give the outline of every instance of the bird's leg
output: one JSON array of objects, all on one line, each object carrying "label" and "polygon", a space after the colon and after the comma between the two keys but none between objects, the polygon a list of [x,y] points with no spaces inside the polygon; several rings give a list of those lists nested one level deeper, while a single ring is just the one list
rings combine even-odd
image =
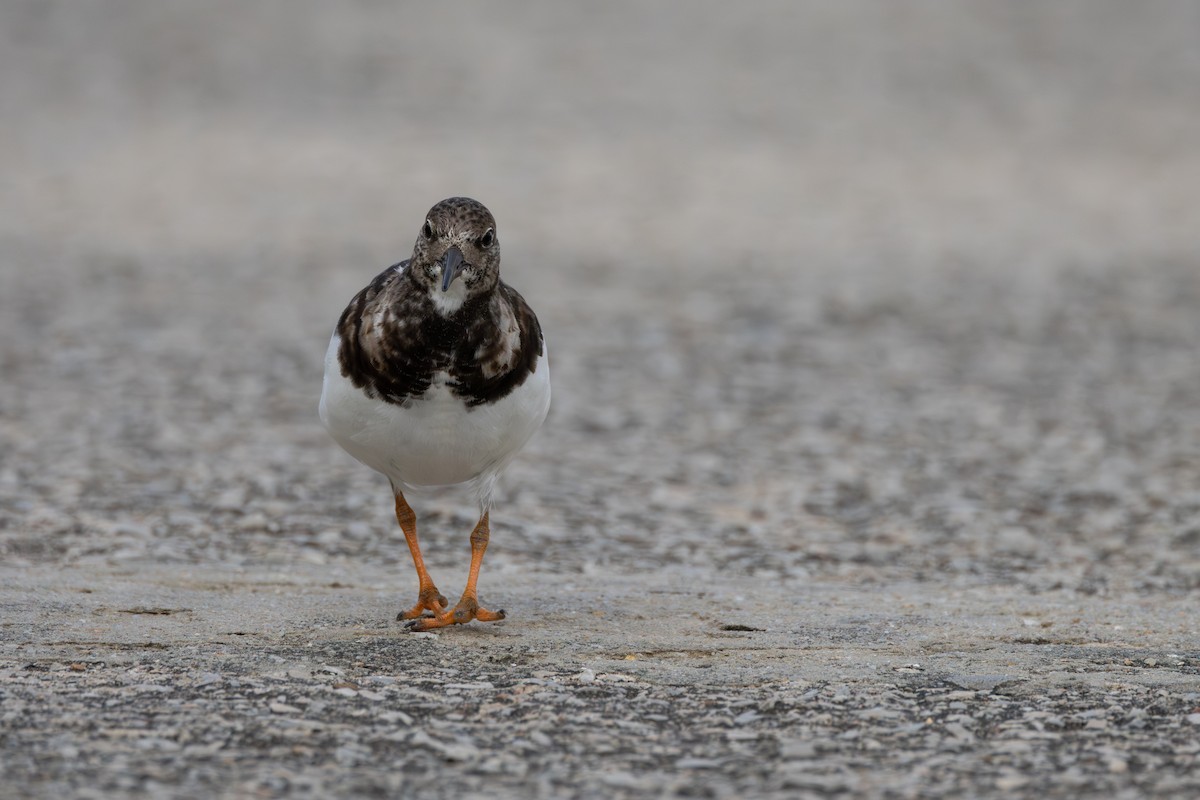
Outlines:
[{"label": "bird's leg", "polygon": [[409,610],[400,612],[397,616],[397,620],[407,620],[419,618],[427,611],[437,616],[443,613],[448,601],[437,589],[425,566],[418,541],[415,514],[400,491],[393,486],[395,498],[395,512],[397,520],[404,534],[417,572],[419,583],[419,594],[417,603]]},{"label": "bird's leg", "polygon": [[470,537],[472,556],[467,585],[460,600],[454,608],[429,618],[416,619],[408,625],[413,631],[423,631],[455,624],[463,624],[475,619],[482,621],[497,621],[505,618],[506,614],[504,610],[492,611],[479,606],[477,598],[477,582],[482,560],[490,538],[489,512],[485,509]]}]

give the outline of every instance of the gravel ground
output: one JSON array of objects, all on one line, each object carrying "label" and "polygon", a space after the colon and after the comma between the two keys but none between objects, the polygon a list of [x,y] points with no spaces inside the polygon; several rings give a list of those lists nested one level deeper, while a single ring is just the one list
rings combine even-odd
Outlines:
[{"label": "gravel ground", "polygon": [[[5,3],[0,19],[0,535],[0,779],[12,797],[404,796],[419,797],[1177,797],[1200,793],[1200,147],[1200,11],[1171,2],[930,3],[864,2],[463,6],[290,3]],[[384,481],[340,452],[315,419],[322,357],[330,327],[348,298],[381,268],[406,255],[426,208],[453,193],[479,197],[499,218],[506,276],[533,304],[549,336],[556,392],[550,418],[502,487],[480,586],[482,602],[509,610],[507,621],[413,636],[391,620],[416,587]],[[470,498],[448,491],[416,502],[431,572],[449,595],[466,579]]]}]

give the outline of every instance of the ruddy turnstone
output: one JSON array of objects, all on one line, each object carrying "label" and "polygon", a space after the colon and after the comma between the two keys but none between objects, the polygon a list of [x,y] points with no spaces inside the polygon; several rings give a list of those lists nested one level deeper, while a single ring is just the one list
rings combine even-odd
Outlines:
[{"label": "ruddy turnstone", "polygon": [[[410,550],[420,584],[416,605],[396,616],[417,632],[476,620],[493,621],[505,618],[505,612],[485,609],[478,604],[476,586],[481,563],[489,538],[489,515],[494,488],[501,473],[542,423],[550,405],[549,373],[539,321],[520,294],[499,279],[500,252],[495,220],[486,207],[473,199],[457,197],[438,202],[428,213],[415,242],[411,258],[387,269],[355,296],[338,319],[327,353],[319,417],[342,449],[389,479],[395,499],[395,514]],[[471,486],[477,497],[481,514],[470,536],[471,562],[466,587],[457,605],[449,609],[425,567],[417,537],[416,518],[403,493],[412,489],[460,484]]]}]

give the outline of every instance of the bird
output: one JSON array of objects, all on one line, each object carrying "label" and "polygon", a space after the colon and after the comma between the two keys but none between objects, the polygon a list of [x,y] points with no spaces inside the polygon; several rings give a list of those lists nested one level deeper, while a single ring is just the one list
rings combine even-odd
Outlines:
[{"label": "bird", "polygon": [[[417,603],[396,616],[415,632],[478,621],[504,620],[507,612],[481,607],[476,593],[479,572],[490,537],[490,515],[497,479],[546,419],[551,397],[547,351],[539,320],[522,296],[499,278],[500,246],[494,215],[480,202],[467,197],[452,197],[436,203],[424,218],[409,258],[385,269],[350,301],[338,319],[326,353],[319,416],[335,442],[357,460],[385,476],[392,487],[396,520],[407,542],[418,579]],[[469,537],[471,558],[466,586],[455,607],[450,607],[426,569],[417,534],[416,515],[404,494],[440,486],[460,486],[474,492],[480,515]]]}]

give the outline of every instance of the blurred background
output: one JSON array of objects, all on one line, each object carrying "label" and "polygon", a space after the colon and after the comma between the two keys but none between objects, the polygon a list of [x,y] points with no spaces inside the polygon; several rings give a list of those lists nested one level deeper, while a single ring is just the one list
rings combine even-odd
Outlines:
[{"label": "blurred background", "polygon": [[[342,306],[383,267],[407,256],[426,209],[446,195],[473,195],[498,217],[505,277],[534,305],[549,336],[556,401],[546,427],[511,471],[496,516],[489,570],[728,570],[769,580],[1008,580],[1094,592],[1120,581],[1142,591],[1186,591],[1200,585],[1200,390],[1195,357],[1200,327],[1200,5],[1170,2],[947,3],[886,0],[669,4],[190,2],[7,2],[0,9],[0,547],[5,563],[354,563],[366,558],[407,564],[382,480],[334,447],[315,418],[325,341]],[[421,507],[433,565],[463,565],[473,508],[452,492]]]}]

